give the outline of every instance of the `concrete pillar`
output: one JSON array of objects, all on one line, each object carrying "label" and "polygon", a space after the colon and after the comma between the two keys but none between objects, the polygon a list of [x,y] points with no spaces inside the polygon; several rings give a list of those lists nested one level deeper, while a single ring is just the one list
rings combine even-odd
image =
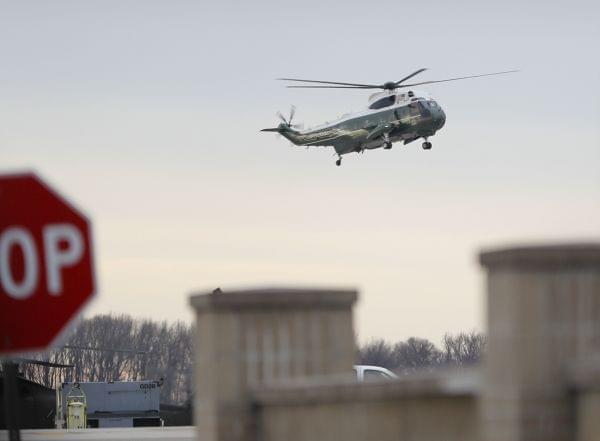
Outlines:
[{"label": "concrete pillar", "polygon": [[575,409],[576,433],[576,441],[597,441],[600,437],[600,356],[590,357],[586,362],[578,364],[571,369],[571,381],[573,386],[574,394],[573,398]]},{"label": "concrete pillar", "polygon": [[595,389],[584,391],[577,395],[576,402],[576,422],[577,426],[576,433],[576,441],[598,441],[600,434],[600,391]]},{"label": "concrete pillar", "polygon": [[560,441],[573,439],[574,429],[573,409],[568,389],[568,369],[570,365],[594,354],[600,353],[600,244],[569,245],[514,248],[484,252],[480,256],[480,262],[487,270],[487,293],[488,341],[485,363],[484,385],[481,402],[483,439],[489,441]]},{"label": "concrete pillar", "polygon": [[192,296],[191,303],[196,313],[195,356],[195,421],[198,439],[202,441],[235,441],[252,439],[253,432],[249,404],[249,391],[262,385],[281,380],[301,377],[351,373],[356,351],[352,319],[352,306],[358,297],[354,290],[286,289],[273,288],[230,292],[205,293]]}]

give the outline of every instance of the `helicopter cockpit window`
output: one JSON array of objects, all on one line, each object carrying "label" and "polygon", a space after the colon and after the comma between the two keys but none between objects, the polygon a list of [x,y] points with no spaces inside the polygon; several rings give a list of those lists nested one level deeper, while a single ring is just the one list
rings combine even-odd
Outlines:
[{"label": "helicopter cockpit window", "polygon": [[431,112],[428,108],[424,103],[425,102],[420,101],[420,102],[414,104],[418,104],[421,116],[426,117],[427,117],[431,116]]},{"label": "helicopter cockpit window", "polygon": [[395,100],[395,96],[391,95],[380,99],[372,103],[369,107],[371,109],[378,109],[390,106],[390,105],[394,104]]}]

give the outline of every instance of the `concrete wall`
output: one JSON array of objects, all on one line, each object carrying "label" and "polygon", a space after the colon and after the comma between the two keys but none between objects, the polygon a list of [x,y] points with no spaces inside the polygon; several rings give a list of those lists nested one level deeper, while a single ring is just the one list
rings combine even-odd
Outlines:
[{"label": "concrete wall", "polygon": [[387,381],[372,383],[341,382],[326,384],[300,384],[258,391],[255,396],[257,405],[258,437],[261,441],[340,441],[363,441],[367,440],[388,441],[478,441],[475,386],[472,378],[440,379],[436,374],[427,378],[416,378],[409,380]]},{"label": "concrete wall", "polygon": [[575,412],[576,441],[597,441],[600,437],[600,391],[596,390],[583,391],[577,395],[575,403],[576,407]]}]

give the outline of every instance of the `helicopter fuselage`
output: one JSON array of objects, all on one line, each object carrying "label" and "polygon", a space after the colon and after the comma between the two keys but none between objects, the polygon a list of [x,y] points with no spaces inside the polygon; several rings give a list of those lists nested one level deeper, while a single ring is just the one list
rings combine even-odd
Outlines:
[{"label": "helicopter fuselage", "polygon": [[400,94],[384,92],[375,94],[371,97],[369,107],[363,111],[347,115],[336,121],[306,130],[298,131],[282,123],[278,128],[280,133],[296,145],[305,146],[332,146],[339,155],[384,147],[391,147],[391,143],[402,141],[406,144],[420,138],[427,138],[433,135],[445,125],[445,114],[441,107],[432,99],[422,95],[418,96],[412,92]]}]

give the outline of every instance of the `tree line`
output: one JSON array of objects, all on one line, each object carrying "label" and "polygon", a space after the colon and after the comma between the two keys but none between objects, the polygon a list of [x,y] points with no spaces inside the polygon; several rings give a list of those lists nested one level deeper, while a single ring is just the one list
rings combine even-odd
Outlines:
[{"label": "tree line", "polygon": [[454,334],[448,333],[444,335],[440,348],[427,339],[413,337],[392,344],[380,339],[373,340],[361,346],[358,352],[358,364],[381,366],[400,373],[410,373],[418,370],[431,369],[442,366],[455,366],[460,367],[475,364],[479,361],[485,349],[486,339],[484,334],[473,331]]},{"label": "tree line", "polygon": [[117,315],[107,314],[81,320],[71,333],[62,347],[57,348],[46,353],[35,354],[31,357],[49,363],[73,366],[60,368],[30,363],[23,363],[21,369],[26,378],[52,388],[66,381],[115,381],[151,379],[158,380],[162,378],[161,399],[162,403],[182,404],[188,401],[191,393],[192,347],[192,328],[181,322],[171,324],[144,319],[135,319],[127,315]]},{"label": "tree line", "polygon": [[[104,314],[81,320],[71,332],[63,346],[45,353],[33,354],[31,358],[54,364],[66,365],[70,367],[55,367],[24,362],[20,367],[25,378],[54,389],[64,381],[115,381],[151,379],[156,381],[162,378],[161,403],[184,404],[189,403],[192,392],[192,327],[180,322],[172,324],[145,319],[135,319],[127,315]],[[481,356],[485,346],[485,335],[478,333],[445,334],[440,348],[429,340],[415,337],[392,344],[380,339],[373,340],[359,347],[357,357],[357,363],[381,366],[403,373],[432,368],[443,365],[461,366],[476,363]]]}]

